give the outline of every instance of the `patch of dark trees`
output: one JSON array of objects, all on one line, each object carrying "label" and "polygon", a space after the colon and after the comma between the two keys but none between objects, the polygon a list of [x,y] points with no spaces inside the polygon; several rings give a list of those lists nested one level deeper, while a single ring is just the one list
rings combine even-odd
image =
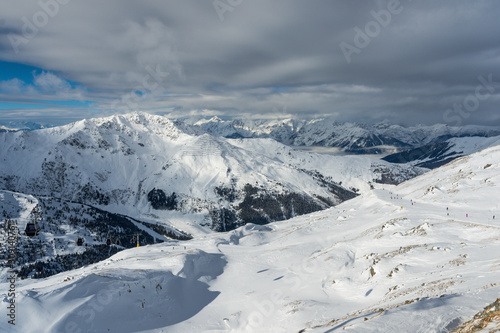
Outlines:
[{"label": "patch of dark trees", "polygon": [[37,279],[49,277],[56,274],[74,269],[80,268],[87,265],[93,264],[106,259],[122,250],[124,247],[101,245],[94,245],[94,246],[87,248],[85,252],[62,255],[58,255],[45,261],[37,261],[20,267],[17,271],[17,276],[22,279],[25,279],[29,277]]},{"label": "patch of dark trees", "polygon": [[[327,200],[321,200],[308,196],[296,193],[289,192],[281,193],[273,193],[250,184],[246,184],[241,195],[244,199],[236,206],[231,206],[227,208],[212,209],[210,212],[212,223],[211,228],[215,231],[222,232],[232,230],[248,223],[263,225],[267,224],[271,222],[286,220],[296,216],[310,213],[324,209],[328,207]],[[219,190],[215,193],[233,193],[229,190]]]},{"label": "patch of dark trees", "polygon": [[159,210],[173,210],[177,209],[178,199],[177,201],[177,196],[175,192],[167,196],[163,190],[154,188],[148,193],[147,198],[153,208]]}]

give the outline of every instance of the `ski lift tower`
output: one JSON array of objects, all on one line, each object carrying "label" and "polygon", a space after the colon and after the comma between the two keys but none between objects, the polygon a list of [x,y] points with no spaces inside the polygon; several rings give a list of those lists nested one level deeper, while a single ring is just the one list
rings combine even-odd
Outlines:
[{"label": "ski lift tower", "polygon": [[136,247],[139,247],[140,246],[139,242],[140,236],[143,234],[139,232],[138,232],[136,233],[135,233],[131,240],[132,245],[134,242],[134,238],[136,242]]}]

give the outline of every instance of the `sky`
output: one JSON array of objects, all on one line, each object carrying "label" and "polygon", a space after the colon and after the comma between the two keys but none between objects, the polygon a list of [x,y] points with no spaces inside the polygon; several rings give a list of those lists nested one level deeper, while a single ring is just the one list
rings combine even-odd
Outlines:
[{"label": "sky", "polygon": [[50,0],[28,1],[3,0],[0,5],[0,122],[25,121],[59,124],[81,119],[139,110],[178,118],[285,118],[292,117],[305,119],[331,117],[337,120],[370,123],[384,121],[407,125],[445,123],[453,126],[471,124],[500,126],[500,2],[495,0],[472,1],[466,0],[421,1],[403,0],[315,0],[214,0],[140,1],[118,0]]}]

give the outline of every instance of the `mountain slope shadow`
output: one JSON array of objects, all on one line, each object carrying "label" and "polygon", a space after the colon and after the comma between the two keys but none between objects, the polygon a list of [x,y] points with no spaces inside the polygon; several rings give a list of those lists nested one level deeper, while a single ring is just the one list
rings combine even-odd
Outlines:
[{"label": "mountain slope shadow", "polygon": [[60,298],[57,302],[62,309],[67,303],[71,309],[71,304],[80,304],[64,316],[51,327],[53,331],[64,331],[69,327],[79,328],[89,332],[107,331],[130,332],[158,329],[177,324],[194,316],[218,296],[219,292],[209,290],[209,284],[197,280],[202,277],[205,281],[215,278],[222,273],[226,262],[222,255],[216,254],[209,254],[202,251],[187,255],[183,269],[176,275],[169,271],[151,271],[127,269],[109,271],[102,275],[90,275],[64,288],[58,292],[39,297]]}]

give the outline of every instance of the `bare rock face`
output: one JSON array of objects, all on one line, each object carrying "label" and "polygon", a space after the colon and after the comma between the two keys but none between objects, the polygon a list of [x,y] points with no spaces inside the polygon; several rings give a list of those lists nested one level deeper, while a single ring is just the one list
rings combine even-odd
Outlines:
[{"label": "bare rock face", "polygon": [[500,297],[495,302],[485,307],[484,310],[475,315],[471,320],[459,326],[459,327],[452,331],[454,333],[470,333],[482,331],[483,332],[500,332]]}]

